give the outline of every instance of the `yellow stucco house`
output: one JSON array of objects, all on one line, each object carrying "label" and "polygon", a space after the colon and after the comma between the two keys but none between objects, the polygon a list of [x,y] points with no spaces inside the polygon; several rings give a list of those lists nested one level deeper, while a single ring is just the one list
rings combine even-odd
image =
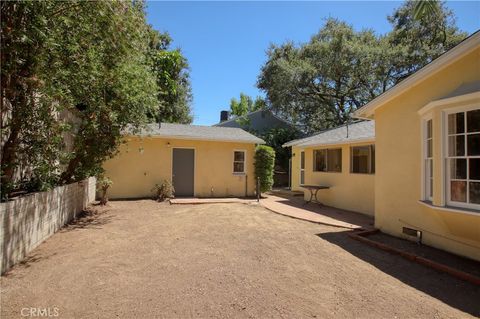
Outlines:
[{"label": "yellow stucco house", "polygon": [[421,231],[423,239],[426,244],[475,259],[480,261],[480,32],[477,32],[449,51],[357,111],[355,115],[360,118],[375,119],[376,125],[375,226],[381,230],[392,235],[403,236],[403,227]]},{"label": "yellow stucco house", "polygon": [[[363,213],[374,216],[375,142],[375,121],[362,121],[322,132],[306,138],[296,140],[286,143],[283,147],[292,147],[291,182],[291,188],[295,191],[303,191],[302,185],[317,185],[328,186],[329,188],[317,192],[317,199],[327,205]],[[305,199],[309,199],[309,192],[305,192]]]},{"label": "yellow stucco house", "polygon": [[251,196],[255,195],[254,156],[256,145],[265,143],[261,139],[239,128],[214,127],[204,126],[160,123],[149,125],[138,133],[124,136],[127,142],[121,145],[118,155],[104,163],[105,175],[112,180],[113,184],[109,190],[109,198],[137,198],[152,197],[154,184],[160,184],[165,180],[172,181],[176,196],[199,197],[238,197]]},{"label": "yellow stucco house", "polygon": [[[357,118],[375,122],[371,140],[356,141],[352,138],[328,143],[320,142],[329,131],[317,134],[318,143],[309,145],[308,138],[285,144],[293,148],[292,169],[292,189],[302,189],[300,184],[326,184],[333,187],[319,192],[319,197],[325,204],[375,215],[375,227],[386,233],[396,236],[411,239],[412,229],[425,244],[480,261],[480,32],[477,32],[452,49],[355,112]],[[371,169],[362,175],[352,174],[355,157],[353,152],[364,153],[363,167]],[[326,168],[322,167],[320,172],[314,168],[317,155],[326,156]],[[362,126],[372,122],[360,122],[352,125]],[[360,144],[365,147],[360,151],[353,148]]]}]

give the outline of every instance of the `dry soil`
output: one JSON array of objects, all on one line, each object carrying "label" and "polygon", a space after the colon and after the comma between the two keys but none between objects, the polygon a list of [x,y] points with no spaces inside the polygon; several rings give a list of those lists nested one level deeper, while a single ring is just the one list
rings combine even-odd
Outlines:
[{"label": "dry soil", "polygon": [[480,288],[352,240],[343,229],[315,224],[278,215],[254,204],[219,204],[171,206],[148,200],[111,202],[97,214],[68,227],[53,236],[32,252],[26,262],[15,267],[1,279],[1,318],[20,317],[32,308],[55,310],[63,318],[188,318],[192,317],[211,318],[467,318],[480,315]]}]

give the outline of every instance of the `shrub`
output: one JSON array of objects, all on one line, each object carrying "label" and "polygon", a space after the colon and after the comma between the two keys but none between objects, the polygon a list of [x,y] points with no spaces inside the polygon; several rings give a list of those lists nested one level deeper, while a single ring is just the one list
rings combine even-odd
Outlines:
[{"label": "shrub", "polygon": [[256,148],[255,157],[255,177],[260,179],[260,192],[265,192],[272,189],[273,183],[273,176],[275,161],[275,152],[272,147],[261,145]]},{"label": "shrub", "polygon": [[97,189],[101,190],[102,193],[101,194],[100,204],[105,206],[108,201],[107,192],[109,188],[113,183],[113,181],[107,177],[101,176],[97,182]]},{"label": "shrub", "polygon": [[169,198],[173,198],[175,190],[172,184],[169,180],[164,180],[162,184],[156,184],[152,190],[153,191],[155,192],[155,199],[159,201],[163,201]]}]

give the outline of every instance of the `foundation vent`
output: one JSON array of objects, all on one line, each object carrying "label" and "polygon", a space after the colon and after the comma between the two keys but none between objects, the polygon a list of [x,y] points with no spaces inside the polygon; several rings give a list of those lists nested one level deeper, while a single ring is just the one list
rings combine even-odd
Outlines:
[{"label": "foundation vent", "polygon": [[402,230],[403,233],[407,235],[415,238],[417,242],[417,243],[421,243],[422,239],[422,231],[411,228],[405,227],[403,227]]}]

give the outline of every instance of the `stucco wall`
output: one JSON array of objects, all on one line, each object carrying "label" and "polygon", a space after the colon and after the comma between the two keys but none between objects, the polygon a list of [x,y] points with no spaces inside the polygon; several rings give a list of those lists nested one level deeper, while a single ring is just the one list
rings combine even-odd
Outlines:
[{"label": "stucco wall", "polygon": [[0,247],[2,259],[0,266],[0,271],[2,274],[12,266],[20,261],[32,250],[42,242],[52,235],[64,225],[74,218],[78,213],[85,209],[87,205],[95,200],[96,179],[92,177],[81,182],[71,184],[55,188],[49,191],[45,192],[34,193],[0,204]]},{"label": "stucco wall", "polygon": [[[253,159],[255,148],[254,144],[220,142],[168,139],[151,137],[147,138],[129,137],[121,147],[118,155],[104,163],[104,168],[108,177],[112,179],[113,184],[109,190],[109,198],[140,198],[153,196],[152,188],[156,184],[172,178],[172,152],[175,147],[184,148],[195,148],[194,196],[201,197],[222,197],[229,196],[242,197],[246,195],[253,196],[255,192],[254,171]],[[246,150],[246,175],[233,174],[233,150]]]},{"label": "stucco wall", "polygon": [[[293,147],[292,170],[292,190],[305,191],[300,186],[300,154],[301,150],[305,150],[305,184],[323,185],[330,186],[330,189],[323,190],[319,190],[317,197],[324,204],[330,206],[362,213],[373,216],[374,212],[374,192],[375,174],[354,174],[350,173],[350,146],[368,145],[373,143],[367,144],[355,144],[331,145],[323,147],[308,148],[302,149],[297,147]],[[342,172],[317,172],[313,171],[313,151],[321,148],[342,148]],[[306,199],[309,199],[309,190],[304,193]]]},{"label": "stucco wall", "polygon": [[[450,212],[426,206],[419,202],[422,198],[422,179],[421,166],[422,162],[421,117],[417,111],[430,102],[441,98],[453,91],[462,84],[480,80],[480,48],[473,53],[469,55],[414,87],[383,106],[375,112],[376,130],[376,171],[375,194],[375,225],[383,231],[403,238],[402,227],[410,227],[423,230],[424,242],[430,245],[479,260],[480,260],[480,213]],[[441,112],[435,110],[433,127],[434,139],[434,205],[440,205],[443,193],[442,158]]]}]

